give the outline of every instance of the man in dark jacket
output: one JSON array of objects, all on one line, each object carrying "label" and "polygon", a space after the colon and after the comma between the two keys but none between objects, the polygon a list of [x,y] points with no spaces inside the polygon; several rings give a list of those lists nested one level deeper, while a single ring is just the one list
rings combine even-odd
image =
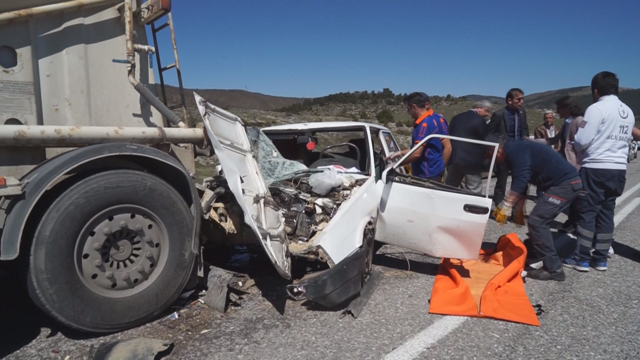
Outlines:
[{"label": "man in dark jacket", "polygon": [[532,264],[542,260],[543,267],[536,269],[528,269],[527,276],[534,279],[545,280],[564,281],[565,277],[561,261],[556,251],[550,228],[550,223],[576,199],[583,186],[577,170],[549,146],[529,141],[507,141],[503,139],[500,145],[496,159],[497,163],[505,164],[512,174],[511,190],[495,209],[493,215],[498,223],[504,224],[511,213],[512,209],[519,199],[526,196],[527,187],[529,183],[533,184],[543,191],[543,198],[537,202],[528,219],[528,231],[533,250],[527,254],[527,263]]},{"label": "man in dark jacket", "polygon": [[[464,177],[467,189],[476,193],[482,193],[482,180],[481,173],[483,169],[484,156],[483,145],[466,142],[451,140],[452,147],[452,151],[450,164],[447,168],[447,176],[445,182],[449,186],[459,187]],[[472,109],[454,116],[451,120],[449,127],[449,135],[457,137],[484,141],[488,134],[488,128],[485,119],[491,113],[492,103],[486,100],[477,101]]]},{"label": "man in dark jacket", "polygon": [[[524,92],[518,88],[511,88],[506,95],[506,106],[496,111],[492,116],[488,125],[490,134],[495,134],[500,137],[504,137],[510,142],[514,142],[523,140],[529,137],[529,132],[525,110],[522,106],[524,102]],[[496,184],[494,190],[493,200],[496,205],[504,198],[509,171],[504,164],[496,167]]]}]

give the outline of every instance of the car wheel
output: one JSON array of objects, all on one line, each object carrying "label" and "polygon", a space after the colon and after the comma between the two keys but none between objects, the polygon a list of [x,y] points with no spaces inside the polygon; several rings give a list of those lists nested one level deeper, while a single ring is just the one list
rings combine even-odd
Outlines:
[{"label": "car wheel", "polygon": [[194,220],[188,207],[178,192],[162,179],[144,172],[129,170],[114,170],[94,175],[80,181],[61,194],[44,214],[33,237],[27,283],[30,296],[41,309],[65,325],[81,331],[101,333],[119,331],[144,324],[158,316],[173,303],[188,281],[195,259],[191,244]]},{"label": "car wheel", "polygon": [[366,283],[371,275],[372,269],[372,263],[373,257],[375,253],[375,226],[369,222],[365,228],[363,235],[363,246],[365,251],[364,260],[364,267],[362,283]]}]

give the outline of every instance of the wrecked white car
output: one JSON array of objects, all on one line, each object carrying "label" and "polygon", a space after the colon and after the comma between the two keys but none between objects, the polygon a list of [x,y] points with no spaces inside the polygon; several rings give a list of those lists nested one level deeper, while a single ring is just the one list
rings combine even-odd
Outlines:
[{"label": "wrecked white car", "polygon": [[[371,273],[372,259],[377,244],[392,244],[436,257],[468,259],[477,258],[491,207],[491,201],[488,197],[405,174],[399,163],[388,165],[382,159],[399,148],[391,132],[383,126],[357,122],[328,122],[280,125],[261,129],[245,127],[240,118],[211,104],[195,93],[197,105],[204,121],[210,143],[218,157],[222,171],[219,175],[205,182],[206,187],[202,202],[206,219],[214,220],[225,233],[224,241],[235,243],[260,243],[278,271],[284,278],[291,279],[291,258],[301,258],[322,263],[325,269],[293,281],[286,289],[293,299],[307,299],[327,307],[334,307],[356,297]],[[495,144],[456,139],[495,148]]]}]

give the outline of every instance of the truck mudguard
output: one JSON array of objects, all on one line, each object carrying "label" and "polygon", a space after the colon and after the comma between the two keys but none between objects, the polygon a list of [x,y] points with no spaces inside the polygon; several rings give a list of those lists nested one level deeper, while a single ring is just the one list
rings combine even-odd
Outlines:
[{"label": "truck mudguard", "polygon": [[[12,198],[6,211],[6,217],[0,243],[0,260],[12,260],[17,258],[25,227],[32,211],[47,189],[66,174],[72,173],[80,167],[90,166],[92,162],[118,158],[128,160],[148,170],[171,184],[181,195],[190,208],[194,218],[193,244],[192,249],[195,253],[199,252],[198,236],[201,222],[201,210],[197,191],[195,185],[186,169],[178,160],[166,153],[154,148],[143,145],[124,143],[111,143],[86,146],[61,154],[42,163],[31,171],[21,179],[23,190],[23,194]],[[117,169],[117,161],[115,166],[111,165],[109,169]]]}]

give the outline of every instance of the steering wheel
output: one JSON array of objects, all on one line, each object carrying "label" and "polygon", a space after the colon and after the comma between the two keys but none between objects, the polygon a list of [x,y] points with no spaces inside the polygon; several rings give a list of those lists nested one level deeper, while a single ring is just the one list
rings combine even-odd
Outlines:
[{"label": "steering wheel", "polygon": [[319,159],[322,159],[325,153],[330,156],[334,158],[335,158],[337,154],[333,154],[326,151],[332,148],[343,146],[353,147],[356,150],[357,158],[356,160],[359,165],[360,161],[360,152],[359,148],[355,145],[351,143],[338,143],[340,144],[330,145],[326,147],[320,152]]}]

